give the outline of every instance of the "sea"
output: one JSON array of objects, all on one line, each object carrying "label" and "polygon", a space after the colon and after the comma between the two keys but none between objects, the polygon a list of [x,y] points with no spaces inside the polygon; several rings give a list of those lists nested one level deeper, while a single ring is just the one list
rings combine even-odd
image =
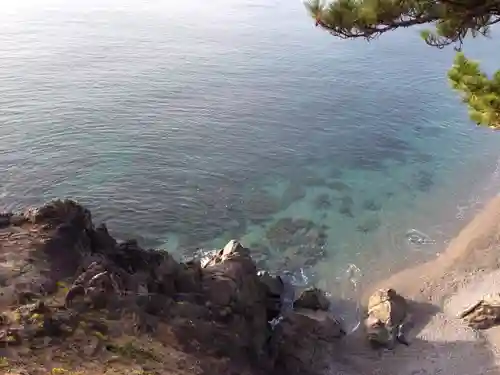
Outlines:
[{"label": "sea", "polygon": [[[142,246],[167,250],[183,259],[221,246],[234,237],[250,248],[260,268],[288,275],[298,283],[315,283],[335,294],[357,289],[362,282],[436,255],[499,188],[500,133],[477,127],[468,118],[466,107],[447,82],[446,74],[456,54],[452,47],[440,50],[425,45],[417,28],[391,32],[374,41],[338,39],[315,27],[300,0],[192,0],[188,2],[169,0],[19,0],[1,2],[0,23],[0,210],[16,210],[57,198],[74,198],[91,209],[95,223],[106,222],[113,235],[122,240],[136,238]],[[492,29],[492,37],[466,41],[464,51],[491,74],[500,62],[500,40]]]}]

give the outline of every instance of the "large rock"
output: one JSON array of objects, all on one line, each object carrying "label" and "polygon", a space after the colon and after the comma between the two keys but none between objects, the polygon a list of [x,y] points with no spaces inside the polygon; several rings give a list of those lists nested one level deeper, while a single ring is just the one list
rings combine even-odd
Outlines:
[{"label": "large rock", "polygon": [[330,302],[325,294],[322,290],[312,287],[314,288],[309,288],[303,291],[298,298],[294,303],[294,308],[298,308],[316,310],[320,310],[327,311],[330,306]]},{"label": "large rock", "polygon": [[318,375],[327,374],[332,364],[332,354],[336,351],[341,339],[345,334],[340,322],[327,312],[320,311],[314,312],[311,311],[307,312],[293,312],[287,315],[276,329],[277,330],[275,339],[276,351],[276,374],[303,375]]},{"label": "large rock", "polygon": [[409,311],[407,301],[393,289],[380,289],[370,296],[368,303],[367,317],[364,322],[367,339],[373,348],[386,347],[392,349],[397,341],[403,344],[409,345],[404,335],[406,330],[405,326],[409,327],[410,319]]},{"label": "large rock", "polygon": [[93,249],[99,249],[103,252],[110,251],[114,250],[117,244],[116,240],[109,234],[107,227],[103,222],[92,231],[90,233],[91,245]]},{"label": "large rock", "polygon": [[232,240],[221,250],[216,253],[207,263],[203,269],[202,284],[203,291],[208,304],[212,309],[216,318],[227,323],[229,331],[238,335],[240,339],[232,341],[233,348],[232,353],[236,348],[249,351],[255,359],[265,357],[266,346],[271,332],[267,320],[266,287],[259,279],[255,265],[250,256],[249,250],[243,247],[239,242]]},{"label": "large rock", "polygon": [[0,228],[8,227],[10,224],[10,218],[12,217],[12,213],[0,213]]},{"label": "large rock", "polygon": [[[196,260],[192,260],[183,264],[174,266],[175,263],[172,263],[171,268],[170,275],[175,275],[175,288],[177,293],[184,293],[199,294],[201,290],[202,270],[200,261]],[[171,262],[175,262],[173,258]],[[174,272],[177,267],[177,270],[174,274]],[[169,275],[168,273],[165,275]]]},{"label": "large rock", "polygon": [[205,268],[217,265],[223,263],[228,260],[236,258],[243,259],[250,259],[250,251],[242,246],[237,240],[232,240],[227,243],[225,247],[216,252],[203,266]]},{"label": "large rock", "polygon": [[[16,214],[10,216],[10,225],[0,233],[0,254],[5,261],[0,261],[0,281],[2,281],[3,293],[0,297],[1,302],[8,303],[26,303],[33,299],[40,298],[57,291],[56,281],[74,276],[86,256],[92,252],[92,248],[89,233],[93,231],[93,227],[90,216],[90,212],[71,200],[62,201],[58,200],[49,203],[37,209],[29,209],[24,216]],[[16,226],[23,224],[22,228]]]},{"label": "large rock", "polygon": [[282,309],[283,299],[285,291],[285,285],[283,281],[280,276],[271,276],[268,272],[259,272],[259,279],[265,288],[266,296],[267,320],[270,321],[278,317]]},{"label": "large rock", "polygon": [[284,283],[280,276],[272,276],[268,271],[264,271],[258,273],[260,281],[264,284],[266,289],[266,293],[270,296],[278,298],[283,294],[284,290]]},{"label": "large rock", "polygon": [[90,211],[86,209],[73,200],[65,199],[67,200],[54,200],[40,207],[28,209],[25,213],[25,218],[34,224],[46,224],[54,227],[60,224],[68,224],[74,226],[81,227],[90,230],[93,228]]},{"label": "large rock", "polygon": [[102,308],[106,307],[110,299],[118,297],[120,292],[120,288],[113,273],[106,269],[106,267],[101,264],[94,262],[89,266],[87,270],[80,275],[74,282],[71,288],[68,292],[65,298],[65,306],[71,306],[75,298],[79,296],[88,297],[89,307]]}]

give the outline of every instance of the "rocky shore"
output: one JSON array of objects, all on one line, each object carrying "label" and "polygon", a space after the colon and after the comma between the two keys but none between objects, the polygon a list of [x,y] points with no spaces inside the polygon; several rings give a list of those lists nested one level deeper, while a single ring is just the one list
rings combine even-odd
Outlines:
[{"label": "rocky shore", "polygon": [[332,301],[319,288],[297,290],[281,277],[258,271],[250,250],[234,240],[208,258],[179,262],[166,251],[141,248],[135,240],[119,242],[110,235],[105,225],[94,225],[89,211],[74,201],[55,201],[23,213],[0,214],[0,371],[19,375],[58,374],[88,375],[107,374],[166,374],[245,375],[284,374],[319,375],[500,374],[500,240],[500,198],[495,198],[436,259],[392,276],[367,291],[362,328],[349,335],[331,312],[339,301]]},{"label": "rocky shore", "polygon": [[328,312],[329,302],[320,290],[308,289],[291,304],[284,303],[287,292],[293,300],[293,289],[281,278],[258,272],[249,250],[236,241],[231,241],[204,263],[196,259],[185,263],[178,262],[166,251],[142,249],[135,241],[116,242],[104,225],[95,226],[88,210],[71,200],[51,202],[42,207],[19,214],[8,213],[0,216],[0,367],[12,374],[241,374],[327,374],[332,364],[331,356],[345,334],[339,322]]}]

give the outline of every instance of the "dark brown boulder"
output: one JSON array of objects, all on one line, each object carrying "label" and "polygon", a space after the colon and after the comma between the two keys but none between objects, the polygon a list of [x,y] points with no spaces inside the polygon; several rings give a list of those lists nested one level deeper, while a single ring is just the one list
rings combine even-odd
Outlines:
[{"label": "dark brown boulder", "polygon": [[263,272],[259,272],[259,279],[264,285],[267,294],[274,297],[278,297],[282,295],[284,291],[284,284],[280,276],[272,276],[269,272],[265,271]]},{"label": "dark brown boulder", "polygon": [[332,364],[332,355],[336,350],[341,338],[345,336],[345,332],[342,328],[341,324],[331,314],[321,311],[314,312],[309,310],[309,312],[292,312],[285,317],[277,328],[275,333],[276,363],[275,374],[302,375],[319,375],[326,374]]},{"label": "dark brown boulder", "polygon": [[[214,313],[214,317],[227,325],[227,329],[231,334],[230,338],[231,353],[240,353],[236,356],[241,356],[245,351],[255,359],[265,357],[266,347],[271,332],[267,319],[266,288],[257,275],[256,267],[250,256],[249,250],[243,247],[239,242],[232,240],[221,250],[216,253],[203,268],[202,288],[206,301]],[[227,338],[223,340],[227,346]]]},{"label": "dark brown boulder", "polygon": [[79,296],[87,299],[87,301],[83,301],[83,304],[99,309],[107,306],[110,300],[117,297],[120,293],[120,288],[115,276],[105,265],[95,262],[77,277],[67,294],[65,300],[65,305],[69,306],[73,305],[74,299]]},{"label": "dark brown boulder", "polygon": [[52,227],[55,227],[59,224],[67,223],[73,226],[80,227],[89,230],[93,228],[90,211],[86,209],[73,200],[65,199],[67,200],[54,200],[38,208],[31,208],[26,211],[24,215],[27,220],[34,224],[47,224]]},{"label": "dark brown boulder", "polygon": [[294,308],[298,309],[299,308],[303,309],[320,310],[327,311],[330,306],[330,302],[323,291],[317,288],[308,288],[301,293],[299,297],[294,303]]},{"label": "dark brown boulder", "polygon": [[265,290],[266,296],[266,304],[268,319],[270,321],[278,317],[282,309],[283,296],[285,291],[285,285],[283,281],[280,276],[272,276],[267,272],[259,272],[259,280],[263,285]]},{"label": "dark brown boulder", "polygon": [[202,284],[208,300],[217,305],[226,305],[241,311],[245,311],[260,304],[265,300],[265,290],[257,275],[256,267],[250,256],[249,250],[243,247],[239,242],[232,240],[209,261],[204,268]]},{"label": "dark brown boulder", "polygon": [[[176,292],[177,283],[176,280],[183,267],[168,253],[163,251],[158,254],[162,257],[157,258],[157,263],[150,266],[152,270],[152,275],[153,281],[156,286],[157,291],[154,291],[169,296],[173,296]],[[180,282],[183,287],[184,283]]]},{"label": "dark brown boulder", "polygon": [[97,252],[106,253],[114,250],[117,244],[116,240],[109,234],[107,226],[103,223],[98,226],[90,234],[91,244],[93,251]]},{"label": "dark brown boulder", "polygon": [[8,213],[0,213],[0,228],[8,227],[10,224],[10,218],[12,217],[12,213],[6,212]]},{"label": "dark brown boulder", "polygon": [[201,289],[202,272],[201,263],[197,260],[193,260],[181,265],[177,264],[178,270],[176,273],[175,284],[175,288],[177,293],[187,293],[196,294],[200,293]]}]

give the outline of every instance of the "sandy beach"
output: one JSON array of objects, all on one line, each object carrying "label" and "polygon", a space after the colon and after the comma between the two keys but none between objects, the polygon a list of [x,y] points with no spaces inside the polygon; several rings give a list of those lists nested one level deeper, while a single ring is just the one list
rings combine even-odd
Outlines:
[{"label": "sandy beach", "polygon": [[[352,374],[384,374],[388,375],[441,374],[459,375],[500,374],[500,328],[494,328],[484,331],[477,331],[469,327],[457,317],[460,312],[480,299],[486,294],[500,292],[500,196],[497,196],[466,226],[441,254],[431,261],[397,273],[375,285],[364,296],[365,300],[374,289],[390,286],[411,301],[411,305],[414,327],[409,335],[410,347],[399,345],[392,351],[374,352],[360,344],[361,333],[357,332],[348,337],[347,344],[335,356],[337,361],[352,369]],[[336,370],[337,374],[348,374],[350,371]]]}]

